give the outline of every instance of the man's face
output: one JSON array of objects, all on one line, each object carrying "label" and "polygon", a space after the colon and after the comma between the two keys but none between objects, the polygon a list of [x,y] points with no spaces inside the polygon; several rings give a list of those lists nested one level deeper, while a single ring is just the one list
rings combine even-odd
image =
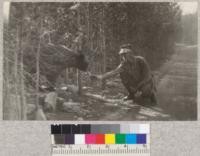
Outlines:
[{"label": "man's face", "polygon": [[119,56],[120,54],[120,59],[122,62],[126,62],[130,60],[131,59],[132,59],[133,54],[131,49],[126,48],[122,48],[121,50],[120,48]]},{"label": "man's face", "polygon": [[120,57],[120,59],[123,63],[124,62],[132,61],[132,58],[133,54],[131,50],[129,49],[121,49],[119,53]]},{"label": "man's face", "polygon": [[128,53],[122,53],[124,54],[120,54],[120,58],[121,62],[127,62],[128,58]]}]

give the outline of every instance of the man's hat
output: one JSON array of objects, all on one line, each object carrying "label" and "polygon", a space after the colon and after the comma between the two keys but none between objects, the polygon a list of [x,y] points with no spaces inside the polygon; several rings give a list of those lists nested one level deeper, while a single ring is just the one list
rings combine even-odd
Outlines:
[{"label": "man's hat", "polygon": [[119,55],[132,52],[132,45],[130,44],[124,44],[119,48],[121,49],[119,53]]}]

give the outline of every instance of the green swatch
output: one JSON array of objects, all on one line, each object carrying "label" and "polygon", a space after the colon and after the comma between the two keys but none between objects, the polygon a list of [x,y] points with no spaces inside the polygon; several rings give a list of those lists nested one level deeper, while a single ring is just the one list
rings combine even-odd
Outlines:
[{"label": "green swatch", "polygon": [[115,139],[116,137],[116,144],[125,144],[126,142],[126,135],[124,134],[116,134]]}]

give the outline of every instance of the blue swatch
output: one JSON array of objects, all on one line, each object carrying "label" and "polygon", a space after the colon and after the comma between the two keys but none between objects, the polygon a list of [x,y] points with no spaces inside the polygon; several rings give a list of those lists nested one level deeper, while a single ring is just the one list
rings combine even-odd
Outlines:
[{"label": "blue swatch", "polygon": [[126,144],[136,144],[136,134],[126,134]]},{"label": "blue swatch", "polygon": [[137,144],[146,144],[146,134],[137,134]]}]

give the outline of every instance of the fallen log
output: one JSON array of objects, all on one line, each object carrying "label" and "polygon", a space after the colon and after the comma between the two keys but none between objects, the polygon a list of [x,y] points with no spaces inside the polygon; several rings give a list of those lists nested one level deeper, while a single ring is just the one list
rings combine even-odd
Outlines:
[{"label": "fallen log", "polygon": [[103,96],[95,94],[87,93],[83,94],[84,97],[85,95],[85,97],[100,101],[104,103],[108,103],[107,104],[109,103],[109,106],[117,106],[122,107],[120,106],[131,107],[135,107],[139,106],[139,105],[135,103],[134,104],[132,100],[124,101],[121,99],[108,99]]},{"label": "fallen log", "polygon": [[113,103],[119,102],[122,100],[116,99],[107,99],[103,96],[96,94],[86,93],[82,95],[85,96],[89,98],[93,98],[92,99],[104,102]]}]

